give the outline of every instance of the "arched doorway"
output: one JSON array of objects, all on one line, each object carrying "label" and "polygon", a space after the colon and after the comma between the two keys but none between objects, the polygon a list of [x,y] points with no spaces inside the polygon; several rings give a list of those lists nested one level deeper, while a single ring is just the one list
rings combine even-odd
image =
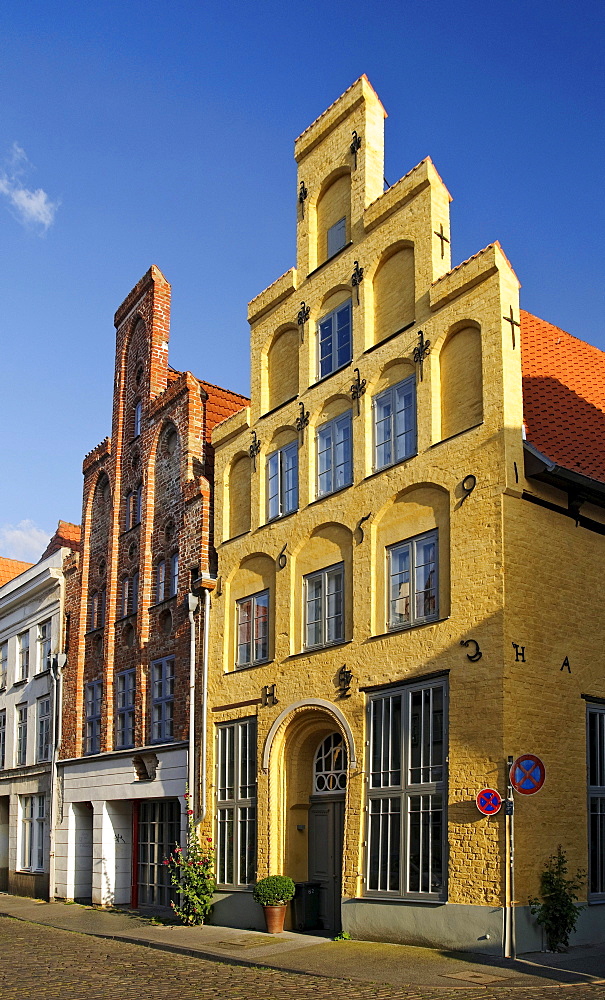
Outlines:
[{"label": "arched doorway", "polygon": [[308,880],[320,884],[319,917],[321,928],[338,932],[341,928],[340,916],[342,889],[342,854],[344,830],[345,797],[347,774],[347,753],[342,734],[334,731],[324,738],[317,747],[313,763],[313,790],[310,798],[308,848]]}]

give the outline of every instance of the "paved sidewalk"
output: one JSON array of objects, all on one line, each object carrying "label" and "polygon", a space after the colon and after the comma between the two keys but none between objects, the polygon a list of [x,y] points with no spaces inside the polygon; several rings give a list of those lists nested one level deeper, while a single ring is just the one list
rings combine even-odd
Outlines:
[{"label": "paved sidewalk", "polygon": [[368,983],[423,987],[541,987],[568,984],[605,984],[605,946],[573,949],[566,955],[529,954],[516,961],[399,945],[351,941],[337,942],[313,935],[288,932],[278,935],[207,925],[193,928],[157,923],[124,910],[108,910],[68,903],[50,903],[0,893],[0,914],[46,926],[233,964],[262,966],[317,976]]}]

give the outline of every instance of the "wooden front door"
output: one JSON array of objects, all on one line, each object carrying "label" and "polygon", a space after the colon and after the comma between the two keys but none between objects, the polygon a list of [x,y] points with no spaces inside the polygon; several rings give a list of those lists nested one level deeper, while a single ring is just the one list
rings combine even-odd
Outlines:
[{"label": "wooden front door", "polygon": [[341,930],[341,882],[344,817],[344,797],[312,796],[310,800],[309,821],[309,847],[308,880],[320,883],[320,896],[319,915],[321,928],[336,933]]}]

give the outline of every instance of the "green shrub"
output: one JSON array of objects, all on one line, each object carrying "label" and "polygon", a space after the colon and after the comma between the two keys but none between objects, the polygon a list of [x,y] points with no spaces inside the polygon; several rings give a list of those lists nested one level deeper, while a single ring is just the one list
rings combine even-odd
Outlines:
[{"label": "green shrub", "polygon": [[254,899],[263,906],[268,905],[282,905],[289,902],[293,898],[295,891],[295,885],[292,879],[286,876],[274,875],[260,880],[254,888],[253,893]]},{"label": "green shrub", "polygon": [[171,901],[171,907],[184,925],[198,925],[203,924],[212,907],[212,899],[215,888],[214,869],[214,854],[209,837],[203,847],[200,842],[193,821],[193,811],[187,808],[188,822],[187,844],[185,852],[178,845],[162,863],[168,867],[171,885],[179,891],[179,902]]},{"label": "green shrub", "polygon": [[556,854],[550,856],[540,876],[540,891],[541,899],[529,898],[530,912],[537,917],[537,922],[544,928],[548,951],[557,952],[568,946],[569,936],[573,931],[581,911],[587,907],[577,904],[578,893],[584,886],[587,872],[578,868],[575,878],[568,878],[567,855],[559,844]]}]

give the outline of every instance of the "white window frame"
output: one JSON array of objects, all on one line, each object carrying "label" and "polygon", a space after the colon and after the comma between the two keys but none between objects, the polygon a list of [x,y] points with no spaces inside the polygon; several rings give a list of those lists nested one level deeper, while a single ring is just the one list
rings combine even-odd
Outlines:
[{"label": "white window frame", "polygon": [[327,258],[329,259],[346,246],[346,215],[330,226],[327,231]]},{"label": "white window frame", "polygon": [[[270,597],[269,590],[265,590],[236,601],[236,640],[237,644],[236,661],[236,668],[242,668],[256,665],[268,661],[270,648]],[[248,638],[242,641],[242,635],[248,633]]]},{"label": "white window frame", "polygon": [[[352,300],[348,299],[319,320],[317,324],[317,379],[320,380],[347,366],[351,362],[353,337],[352,330]],[[348,326],[348,337],[339,348],[340,332]],[[345,324],[344,319],[345,311],[347,315]]]},{"label": "white window frame", "polygon": [[37,735],[36,756],[37,762],[45,762],[50,761],[51,755],[51,723],[52,719],[51,708],[51,698],[48,694],[38,698],[36,704],[37,726]]},{"label": "white window frame", "polygon": [[7,686],[8,672],[8,641],[0,643],[0,690],[4,690]]},{"label": "white window frame", "polygon": [[170,570],[170,577],[168,582],[169,586],[169,596],[172,597],[177,595],[178,591],[179,567],[179,553],[176,552],[171,555],[169,564]]},{"label": "white window frame", "polygon": [[28,795],[19,797],[20,822],[19,839],[19,870],[31,872],[44,872],[46,827],[46,807],[44,795]]},{"label": "white window frame", "polygon": [[165,657],[151,662],[152,701],[151,714],[152,737],[151,743],[170,742],[174,739],[174,695],[175,673],[175,657]]},{"label": "white window frame", "polygon": [[[387,576],[386,584],[387,606],[387,629],[393,632],[437,620],[439,613],[439,556],[438,533],[436,529],[407,539],[388,547],[386,564]],[[434,581],[430,588],[425,585],[430,582],[430,572],[423,589],[417,589],[418,585],[417,574],[427,565],[433,567]],[[421,547],[427,544],[434,545],[434,561],[430,563],[421,562],[425,557]],[[396,610],[396,605],[408,599],[408,620],[402,620],[405,616]],[[396,559],[407,556],[407,569],[397,570],[394,564]],[[431,611],[426,610],[427,601],[434,601],[434,607]],[[397,585],[400,589],[397,597],[392,596]],[[424,596],[425,609],[419,605]],[[407,585],[407,595],[404,593]]]},{"label": "white window frame", "polygon": [[587,707],[587,764],[588,786],[588,898],[590,902],[605,902],[605,706],[590,704]]},{"label": "white window frame", "polygon": [[217,726],[217,808],[216,855],[217,885],[244,887],[254,882],[256,877],[256,814],[257,772],[256,719],[252,718]]},{"label": "white window frame", "polygon": [[6,709],[2,709],[0,712],[0,769],[4,769],[6,765]]},{"label": "white window frame", "polygon": [[37,628],[38,650],[38,671],[42,672],[50,669],[51,665],[52,634],[52,619],[48,619],[39,624]]},{"label": "white window frame", "polygon": [[446,680],[434,680],[373,693],[368,702],[368,731],[370,735],[368,753],[367,853],[365,883],[365,895],[377,897],[443,901],[447,895],[447,747],[448,693]]},{"label": "white window frame", "polygon": [[15,708],[15,724],[16,728],[15,755],[15,764],[17,767],[26,766],[27,761],[28,711],[28,703],[20,703]]},{"label": "white window frame", "polygon": [[101,753],[101,729],[103,686],[102,680],[96,680],[86,684],[85,709],[86,713],[85,724],[85,751],[86,755]]},{"label": "white window frame", "polygon": [[135,746],[135,709],[136,687],[136,667],[118,672],[116,679],[116,749],[123,749]]},{"label": "white window frame", "polygon": [[352,411],[348,410],[337,417],[317,427],[316,436],[317,490],[317,497],[327,496],[352,484],[353,478]]},{"label": "white window frame", "polygon": [[18,634],[19,667],[18,681],[23,681],[27,680],[29,676],[30,654],[30,639],[29,630]]},{"label": "white window frame", "polygon": [[[345,637],[345,584],[344,563],[340,563],[309,574],[304,577],[304,598],[305,604],[304,627],[304,649],[320,648],[344,642]],[[313,636],[311,630],[315,631]]]},{"label": "white window frame", "polygon": [[373,409],[374,453],[374,472],[389,467],[416,454],[417,447],[416,438],[416,378],[414,374],[374,396],[372,401]]},{"label": "white window frame", "polygon": [[268,455],[266,465],[267,501],[267,520],[270,521],[296,511],[298,507],[298,441],[293,441]]}]

